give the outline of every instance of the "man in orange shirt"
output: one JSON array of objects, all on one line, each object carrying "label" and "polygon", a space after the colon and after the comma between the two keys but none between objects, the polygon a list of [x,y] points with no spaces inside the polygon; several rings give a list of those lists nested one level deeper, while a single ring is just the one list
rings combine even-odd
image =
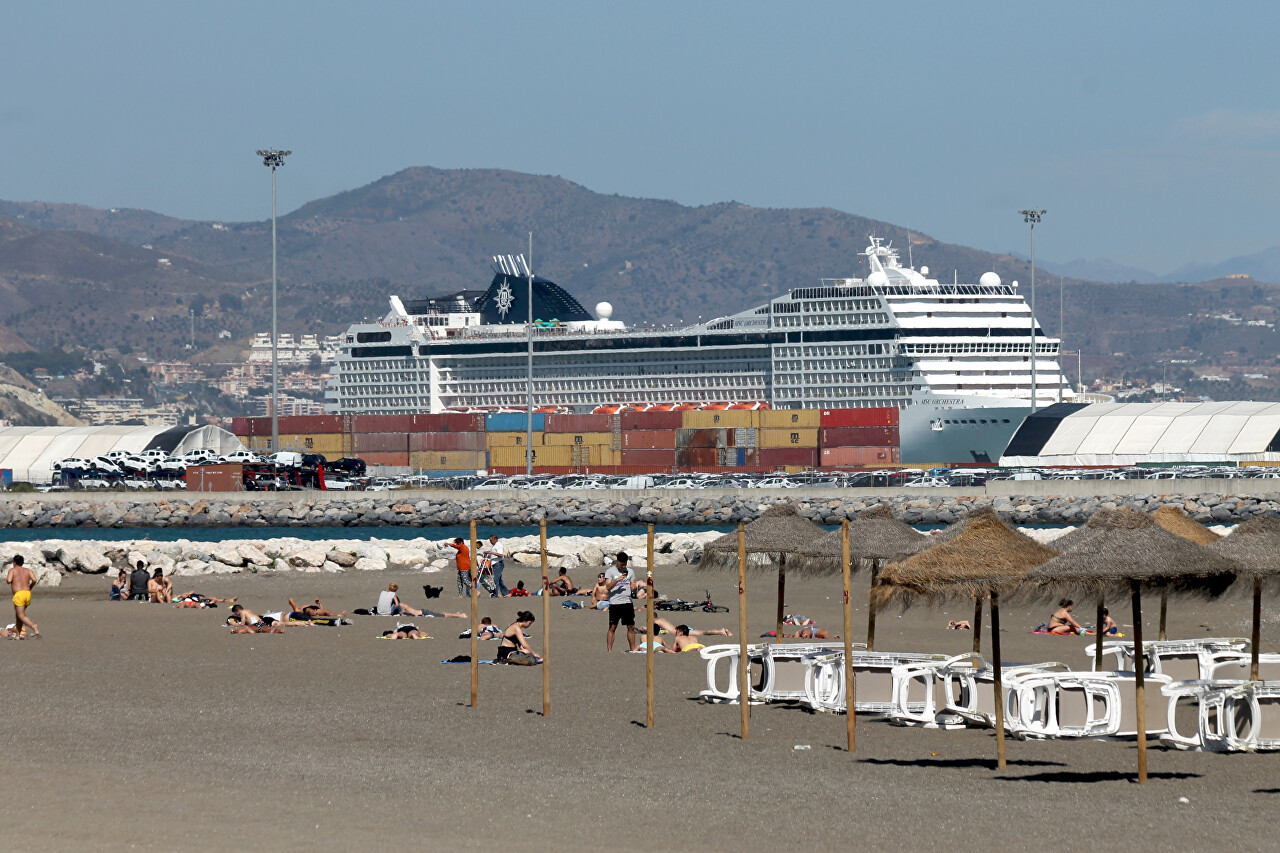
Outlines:
[{"label": "man in orange shirt", "polygon": [[471,560],[469,548],[462,538],[458,537],[448,545],[456,550],[456,566],[458,574],[458,597],[465,597],[470,595],[470,584]]}]

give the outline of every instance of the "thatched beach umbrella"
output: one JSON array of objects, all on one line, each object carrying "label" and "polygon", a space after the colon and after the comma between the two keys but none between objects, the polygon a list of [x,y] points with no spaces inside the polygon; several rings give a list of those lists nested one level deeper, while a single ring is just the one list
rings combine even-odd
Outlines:
[{"label": "thatched beach umbrella", "polygon": [[[757,519],[744,525],[742,529],[745,551],[748,556],[748,568],[771,570],[776,567],[778,573],[777,640],[781,643],[784,612],[785,581],[789,558],[811,558],[822,553],[817,543],[828,534],[825,530],[800,514],[797,505],[782,503],[769,508]],[[698,565],[699,570],[729,570],[738,568],[739,545],[737,532],[719,537],[708,544]],[[801,559],[794,567],[800,571],[834,573],[839,571],[838,559],[829,564],[820,564]]]},{"label": "thatched beach umbrella", "polygon": [[[1082,525],[1054,540],[1052,544],[1055,549],[1066,554],[1107,527],[1111,516],[1119,510],[1101,509],[1096,512]],[[1095,671],[1101,671],[1103,666],[1103,631],[1105,603],[1104,599],[1100,594],[1096,601],[1095,644],[1094,667]]]},{"label": "thatched beach umbrella", "polygon": [[1059,556],[1029,571],[1022,588],[1053,596],[1070,593],[1101,598],[1114,596],[1128,591],[1132,599],[1134,629],[1135,681],[1139,766],[1139,782],[1145,784],[1147,776],[1144,671],[1145,666],[1142,634],[1141,591],[1144,586],[1211,596],[1220,594],[1234,581],[1241,567],[1236,563],[1166,531],[1147,513],[1122,508],[1090,524],[1093,534]]},{"label": "thatched beach umbrella", "polygon": [[[816,550],[822,553],[818,556],[799,557],[796,561],[801,567],[829,570],[842,571],[841,559],[854,560],[851,566],[866,567],[871,570],[871,584],[874,588],[880,567],[883,563],[901,554],[912,553],[931,543],[930,538],[903,522],[896,519],[888,506],[881,504],[861,512],[857,518],[847,523],[848,556],[843,558],[844,529],[828,533],[816,543]],[[869,608],[866,646],[868,651],[874,651],[874,639],[876,611],[874,601]]]},{"label": "thatched beach umbrella", "polygon": [[[1203,546],[1209,545],[1221,538],[1218,534],[1208,529],[1188,516],[1181,508],[1171,505],[1162,505],[1152,515],[1153,520],[1166,531],[1187,540]],[[1162,642],[1167,639],[1167,591],[1161,590],[1159,625],[1159,638]]]},{"label": "thatched beach umbrella", "polygon": [[1258,516],[1240,524],[1228,535],[1207,546],[1210,551],[1240,563],[1252,580],[1253,596],[1250,679],[1257,682],[1259,675],[1259,656],[1262,584],[1264,580],[1274,580],[1280,577],[1280,519]]},{"label": "thatched beach umbrella", "polygon": [[960,598],[990,601],[992,660],[994,679],[998,768],[1005,769],[1004,725],[999,627],[999,595],[1016,587],[1028,571],[1055,557],[1059,553],[1021,533],[987,509],[973,514],[945,533],[946,539],[881,569],[878,585],[872,589],[873,602],[880,607],[895,602],[905,607],[919,599],[938,601]]}]

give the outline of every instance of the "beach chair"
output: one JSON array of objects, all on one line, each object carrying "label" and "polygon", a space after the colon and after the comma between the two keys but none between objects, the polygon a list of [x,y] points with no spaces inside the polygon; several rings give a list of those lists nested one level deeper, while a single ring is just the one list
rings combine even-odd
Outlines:
[{"label": "beach chair", "polygon": [[[1244,682],[1250,680],[1251,668],[1251,656],[1247,651],[1228,651],[1209,655],[1204,681],[1235,681]],[[1259,680],[1266,682],[1275,681],[1280,683],[1280,654],[1259,654]]]},{"label": "beach chair", "polygon": [[[739,644],[721,644],[704,647],[698,652],[707,663],[706,680],[707,687],[698,694],[703,701],[717,703],[738,703],[740,693],[738,683],[739,657],[740,649]],[[751,644],[747,646],[748,667],[763,657],[764,644]],[[728,672],[727,686],[721,689],[718,673],[721,664],[726,665]]]},{"label": "beach chair", "polygon": [[1124,724],[1125,680],[1112,673],[1066,672],[1025,672],[1010,680],[1011,704],[1018,708],[1018,728],[1016,735],[1022,738],[1071,738],[1120,736]]},{"label": "beach chair", "polygon": [[[938,672],[942,679],[946,713],[958,715],[970,725],[994,728],[996,706],[994,669],[977,653],[954,657]],[[1030,703],[1023,703],[1015,693],[1020,677],[1051,673],[1064,673],[1070,670],[1065,663],[1058,662],[1042,662],[1033,664],[1011,663],[1002,665],[1001,674],[1005,730],[1016,735],[1022,731],[1025,721],[1034,724],[1049,717],[1048,696],[1035,697]]]},{"label": "beach chair", "polygon": [[372,610],[373,615],[393,615],[394,603],[396,596],[395,592],[384,590],[379,595],[378,603]]},{"label": "beach chair", "polygon": [[[1162,693],[1167,699],[1167,730],[1161,737],[1161,741],[1179,749],[1203,751],[1229,751],[1227,733],[1228,721],[1225,707],[1228,693],[1243,685],[1245,681],[1221,680],[1189,680],[1162,686]],[[1197,732],[1193,735],[1184,734],[1178,727],[1178,710],[1189,702],[1196,705]]]},{"label": "beach chair", "polygon": [[956,658],[949,658],[941,661],[913,662],[897,666],[891,669],[892,685],[892,707],[888,714],[889,721],[896,725],[946,729],[963,728],[966,724],[964,718],[957,714],[946,710],[947,699],[944,687],[943,670]]},{"label": "beach chair", "polygon": [[816,711],[839,713],[846,713],[846,672],[854,672],[856,693],[855,710],[862,713],[887,714],[894,709],[892,669],[903,664],[946,661],[946,656],[921,653],[906,653],[854,651],[849,667],[845,667],[844,652],[840,651],[814,654],[805,657],[805,696],[803,701]]},{"label": "beach chair", "polygon": [[[1227,652],[1240,652],[1248,648],[1249,642],[1242,638],[1203,638],[1195,639],[1144,642],[1145,673],[1168,675],[1172,681],[1195,680],[1209,680],[1214,656]],[[1103,642],[1103,656],[1114,658],[1114,665],[1110,671],[1133,672],[1135,665],[1134,647],[1132,641],[1114,640]],[[1095,644],[1089,644],[1084,652],[1094,661]]]},{"label": "beach chair", "polygon": [[1271,751],[1280,750],[1280,682],[1249,682],[1228,693],[1224,702],[1227,745],[1231,751]]},{"label": "beach chair", "polygon": [[[754,703],[773,701],[802,701],[805,697],[805,676],[803,658],[816,653],[828,653],[834,650],[835,643],[789,643],[784,645],[776,644],[752,644],[747,646],[748,666],[760,676],[750,688],[750,701]],[[707,662],[707,687],[699,693],[700,698],[709,702],[737,702],[739,698],[737,685],[739,648],[737,644],[712,645],[698,651]],[[718,671],[722,662],[728,666],[728,687],[721,689]],[[865,649],[865,644],[855,644],[856,648]]]}]

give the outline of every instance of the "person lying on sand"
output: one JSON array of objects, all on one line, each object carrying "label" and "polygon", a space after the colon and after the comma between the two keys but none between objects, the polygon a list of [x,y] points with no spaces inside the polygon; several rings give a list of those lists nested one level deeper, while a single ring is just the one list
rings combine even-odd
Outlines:
[{"label": "person lying on sand", "polygon": [[429,635],[419,629],[415,625],[409,624],[400,626],[395,629],[389,629],[383,632],[381,636],[387,639],[430,639]]},{"label": "person lying on sand", "polygon": [[686,625],[680,625],[676,627],[674,640],[670,646],[666,648],[667,651],[680,653],[687,652],[693,652],[705,648],[705,645],[697,641],[692,635],[691,629]]},{"label": "person lying on sand", "polygon": [[284,629],[275,626],[268,623],[255,613],[236,603],[231,609],[232,616],[230,628],[232,634],[284,633]]},{"label": "person lying on sand", "polygon": [[1071,615],[1074,608],[1073,601],[1065,598],[1060,600],[1059,607],[1053,614],[1048,624],[1050,634],[1083,634],[1083,628]]},{"label": "person lying on sand", "polygon": [[[841,639],[839,635],[834,634],[825,629],[820,628],[816,626],[805,626],[795,633],[783,633],[781,638],[793,639],[818,640]],[[776,637],[776,631],[770,631],[760,636],[765,637]]]},{"label": "person lying on sand", "polygon": [[235,604],[239,597],[225,598],[220,598],[202,595],[193,590],[175,597],[173,602],[176,607],[183,608],[197,608],[201,609],[214,607],[220,603],[228,603]]},{"label": "person lying on sand", "polygon": [[[502,635],[502,631],[493,624],[491,617],[486,616],[481,618],[477,634],[478,640],[499,639]],[[470,629],[467,629],[459,635],[460,639],[471,637]]]},{"label": "person lying on sand", "polygon": [[972,630],[972,624],[967,620],[961,620],[957,621],[949,621],[946,628],[953,630]]},{"label": "person lying on sand", "polygon": [[[299,607],[293,599],[288,598],[289,610],[287,618],[294,621],[309,621],[315,619],[333,619],[344,618],[347,612],[335,613],[323,607],[320,600],[316,598],[313,605]],[[422,615],[420,613],[410,615]]]},{"label": "person lying on sand", "polygon": [[[733,636],[728,628],[708,629],[694,629],[684,626],[690,636]],[[654,625],[656,631],[676,634],[679,627],[665,617],[655,616]],[[638,633],[645,633],[645,627],[641,625],[636,627]]]}]

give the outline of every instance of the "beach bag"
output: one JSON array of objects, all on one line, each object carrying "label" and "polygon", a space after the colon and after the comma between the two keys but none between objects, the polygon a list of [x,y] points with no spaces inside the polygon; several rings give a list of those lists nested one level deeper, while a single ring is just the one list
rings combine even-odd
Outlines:
[{"label": "beach bag", "polygon": [[514,652],[507,656],[506,663],[511,665],[528,666],[536,665],[537,661],[535,657],[526,653]]}]

